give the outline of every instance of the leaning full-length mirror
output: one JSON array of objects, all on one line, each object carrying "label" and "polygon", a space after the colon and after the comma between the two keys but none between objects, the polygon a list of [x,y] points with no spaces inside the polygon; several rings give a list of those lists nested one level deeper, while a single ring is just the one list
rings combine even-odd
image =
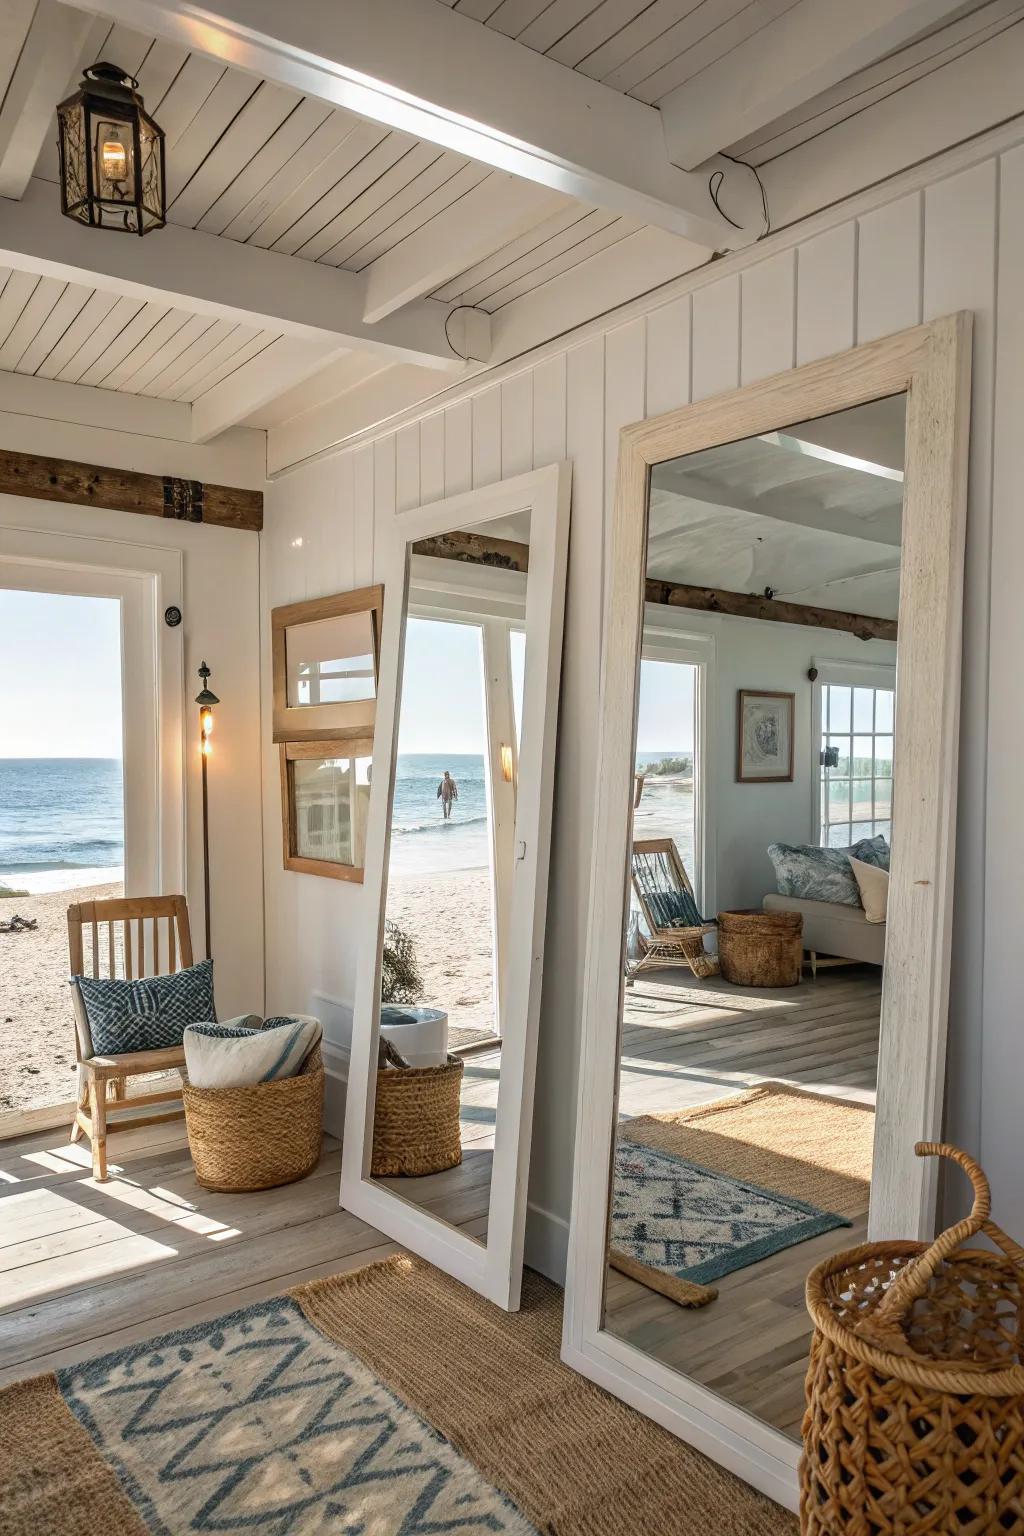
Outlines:
[{"label": "leaning full-length mirror", "polygon": [[355,1020],[353,1080],[347,1123],[343,1202],[504,1305],[517,1305],[525,1202],[526,1151],[540,987],[538,939],[543,935],[556,722],[568,507],[566,470],[555,468],[402,517],[385,620],[385,653],[374,765],[368,862],[380,895]]},{"label": "leaning full-length mirror", "polygon": [[880,1237],[923,1238],[933,1231],[936,1189],[912,1149],[941,1132],[952,904],[970,336],[969,318],[957,315],[622,430],[606,611],[596,818],[563,1358],[793,1508],[810,1330],[803,1292],[809,1271],[832,1254]]},{"label": "leaning full-length mirror", "polygon": [[659,463],[650,476],[628,901],[624,918],[625,964],[604,1327],[796,1439],[799,1433],[810,1326],[801,1296],[805,1274],[826,1254],[865,1240],[871,1191],[875,1100],[892,829],[900,814],[891,790],[899,735],[896,682],[906,399],[901,395]]}]

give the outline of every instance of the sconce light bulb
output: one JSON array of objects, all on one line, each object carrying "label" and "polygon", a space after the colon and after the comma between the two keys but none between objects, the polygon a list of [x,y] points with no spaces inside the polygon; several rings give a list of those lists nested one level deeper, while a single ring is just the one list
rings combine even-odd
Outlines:
[{"label": "sconce light bulb", "polygon": [[204,738],[208,738],[212,733],[214,721],[213,716],[213,711],[209,708],[204,708],[201,712],[200,718],[201,724],[201,728]]},{"label": "sconce light bulb", "polygon": [[505,782],[510,783],[513,781],[513,757],[511,745],[506,744],[502,744],[500,750],[502,773]]},{"label": "sconce light bulb", "polygon": [[209,757],[212,753],[212,744],[208,736],[204,735],[201,746],[202,753],[205,757]]}]

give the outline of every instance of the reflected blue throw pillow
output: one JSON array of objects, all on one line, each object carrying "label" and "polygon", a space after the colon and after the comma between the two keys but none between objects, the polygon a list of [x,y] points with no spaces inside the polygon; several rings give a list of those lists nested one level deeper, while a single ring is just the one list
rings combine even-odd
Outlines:
[{"label": "reflected blue throw pillow", "polygon": [[848,848],[833,848],[775,843],[769,846],[768,853],[775,868],[778,894],[787,896],[857,907],[861,905],[859,889],[849,862],[849,857],[889,870],[889,846],[882,834],[873,838],[861,840]]},{"label": "reflected blue throw pillow", "polygon": [[103,978],[73,977],[72,982],[82,998],[96,1055],[111,1055],[137,1051],[165,1049],[181,1045],[185,1028],[191,1024],[215,1020],[211,960],[205,960],[189,968],[170,974],[135,980]]}]

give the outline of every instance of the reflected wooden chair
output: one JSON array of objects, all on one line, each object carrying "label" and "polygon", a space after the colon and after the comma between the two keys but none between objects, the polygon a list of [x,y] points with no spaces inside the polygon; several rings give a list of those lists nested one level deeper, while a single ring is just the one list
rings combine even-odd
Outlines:
[{"label": "reflected wooden chair", "polygon": [[[161,897],[119,898],[73,904],[67,910],[71,974],[139,979],[187,968],[194,964],[186,899],[181,894]],[[116,1132],[184,1117],[181,1084],[127,1097],[127,1078],[165,1071],[184,1066],[184,1046],[101,1056],[95,1055],[88,1019],[78,988],[73,988],[78,1072],[77,1107],[70,1138],[73,1143],[84,1133],[91,1143],[93,1177],[99,1181],[107,1180],[107,1136]],[[125,1112],[176,1102],[179,1107],[153,1113],[133,1114]]]},{"label": "reflected wooden chair", "polygon": [[631,860],[631,881],[649,933],[646,949],[632,965],[627,959],[626,984],[630,985],[641,970],[684,965],[698,978],[719,974],[719,959],[705,951],[703,941],[705,934],[715,931],[716,923],[702,918],[697,907],[693,889],[673,839],[646,839],[633,841]]}]

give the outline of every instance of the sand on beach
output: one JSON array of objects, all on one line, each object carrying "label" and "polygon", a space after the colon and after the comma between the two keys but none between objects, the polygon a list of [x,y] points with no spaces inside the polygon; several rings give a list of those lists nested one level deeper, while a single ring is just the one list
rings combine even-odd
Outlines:
[{"label": "sand on beach", "polygon": [[[76,1097],[74,1022],[69,983],[69,961],[66,913],[69,905],[81,901],[112,898],[124,894],[121,882],[14,896],[0,896],[0,920],[7,920],[16,913],[39,924],[35,930],[0,934],[0,1114],[64,1103]],[[4,876],[4,882],[16,886],[17,876]]]},{"label": "sand on beach", "polygon": [[495,1031],[493,988],[493,937],[489,869],[479,868],[426,875],[390,876],[385,914],[414,937],[418,965],[425,984],[421,1004],[446,1009],[450,1028]]}]

